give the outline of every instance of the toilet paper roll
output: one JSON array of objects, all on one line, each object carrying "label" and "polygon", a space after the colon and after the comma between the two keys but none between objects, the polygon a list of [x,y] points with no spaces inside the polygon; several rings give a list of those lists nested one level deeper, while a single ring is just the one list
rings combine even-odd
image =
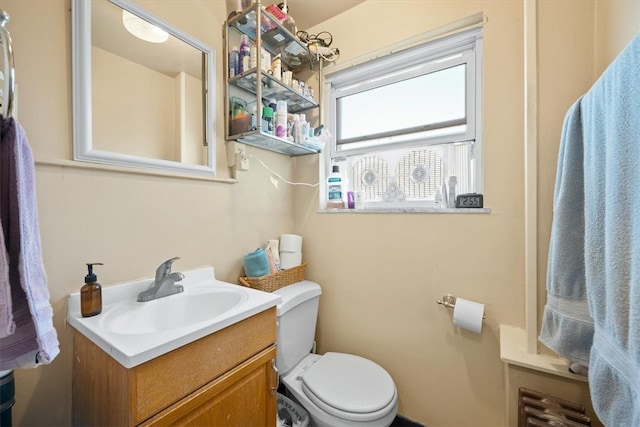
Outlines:
[{"label": "toilet paper roll", "polygon": [[484,304],[478,303],[460,298],[456,298],[455,307],[453,315],[453,324],[464,329],[466,329],[475,333],[481,333],[484,310]]},{"label": "toilet paper roll", "polygon": [[302,262],[302,252],[280,252],[280,265],[281,269],[286,269],[294,267],[300,265]]},{"label": "toilet paper roll", "polygon": [[280,251],[281,253],[285,252],[289,252],[294,253],[302,252],[302,237],[298,235],[292,234],[283,234],[280,238]]}]

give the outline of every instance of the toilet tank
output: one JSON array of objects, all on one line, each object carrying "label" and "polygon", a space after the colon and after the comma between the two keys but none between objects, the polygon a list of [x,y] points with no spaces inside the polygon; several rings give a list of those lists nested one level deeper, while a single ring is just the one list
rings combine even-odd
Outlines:
[{"label": "toilet tank", "polygon": [[279,289],[273,292],[281,296],[282,301],[277,307],[277,367],[281,375],[290,370],[312,350],[315,337],[315,332],[321,288],[317,283],[305,280]]}]

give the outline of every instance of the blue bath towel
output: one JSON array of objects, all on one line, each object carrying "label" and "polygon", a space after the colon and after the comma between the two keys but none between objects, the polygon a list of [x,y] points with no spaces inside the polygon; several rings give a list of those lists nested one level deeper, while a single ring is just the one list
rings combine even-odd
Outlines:
[{"label": "blue bath towel", "polygon": [[581,105],[579,100],[570,107],[565,117],[559,151],[553,204],[554,208],[549,253],[547,275],[547,301],[544,311],[542,328],[539,340],[560,355],[571,361],[588,366],[594,331],[594,327],[588,306],[585,272],[584,240],[585,236],[584,203],[583,137],[582,126]]},{"label": "blue bath towel", "polygon": [[582,100],[584,144],[585,207],[585,275],[590,312],[594,320],[595,330],[589,370],[589,381],[594,409],[606,426],[640,426],[640,36],[636,36],[607,69]]}]

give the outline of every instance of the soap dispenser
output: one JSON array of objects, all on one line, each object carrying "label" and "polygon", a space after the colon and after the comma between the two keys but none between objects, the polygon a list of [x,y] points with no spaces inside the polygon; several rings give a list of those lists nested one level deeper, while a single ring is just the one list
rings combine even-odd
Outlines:
[{"label": "soap dispenser", "polygon": [[102,310],[102,302],[101,285],[97,281],[97,277],[93,272],[93,265],[104,265],[101,263],[87,263],[88,273],[85,277],[85,284],[81,289],[80,293],[81,301],[81,313],[83,317],[91,317],[100,314]]}]

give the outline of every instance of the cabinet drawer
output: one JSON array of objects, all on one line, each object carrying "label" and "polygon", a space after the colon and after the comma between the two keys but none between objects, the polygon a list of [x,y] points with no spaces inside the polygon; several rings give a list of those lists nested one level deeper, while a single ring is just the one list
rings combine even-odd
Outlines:
[{"label": "cabinet drawer", "polygon": [[135,411],[133,421],[137,424],[179,400],[273,344],[276,338],[276,319],[274,307],[228,327],[213,334],[179,348],[167,354],[135,367],[131,371],[130,391],[132,398],[132,407]]},{"label": "cabinet drawer", "polygon": [[163,426],[236,426],[240,427],[251,426],[275,426],[276,418],[276,387],[277,381],[274,367],[276,355],[276,346],[272,346],[236,367],[165,410],[142,423],[140,427]]}]

